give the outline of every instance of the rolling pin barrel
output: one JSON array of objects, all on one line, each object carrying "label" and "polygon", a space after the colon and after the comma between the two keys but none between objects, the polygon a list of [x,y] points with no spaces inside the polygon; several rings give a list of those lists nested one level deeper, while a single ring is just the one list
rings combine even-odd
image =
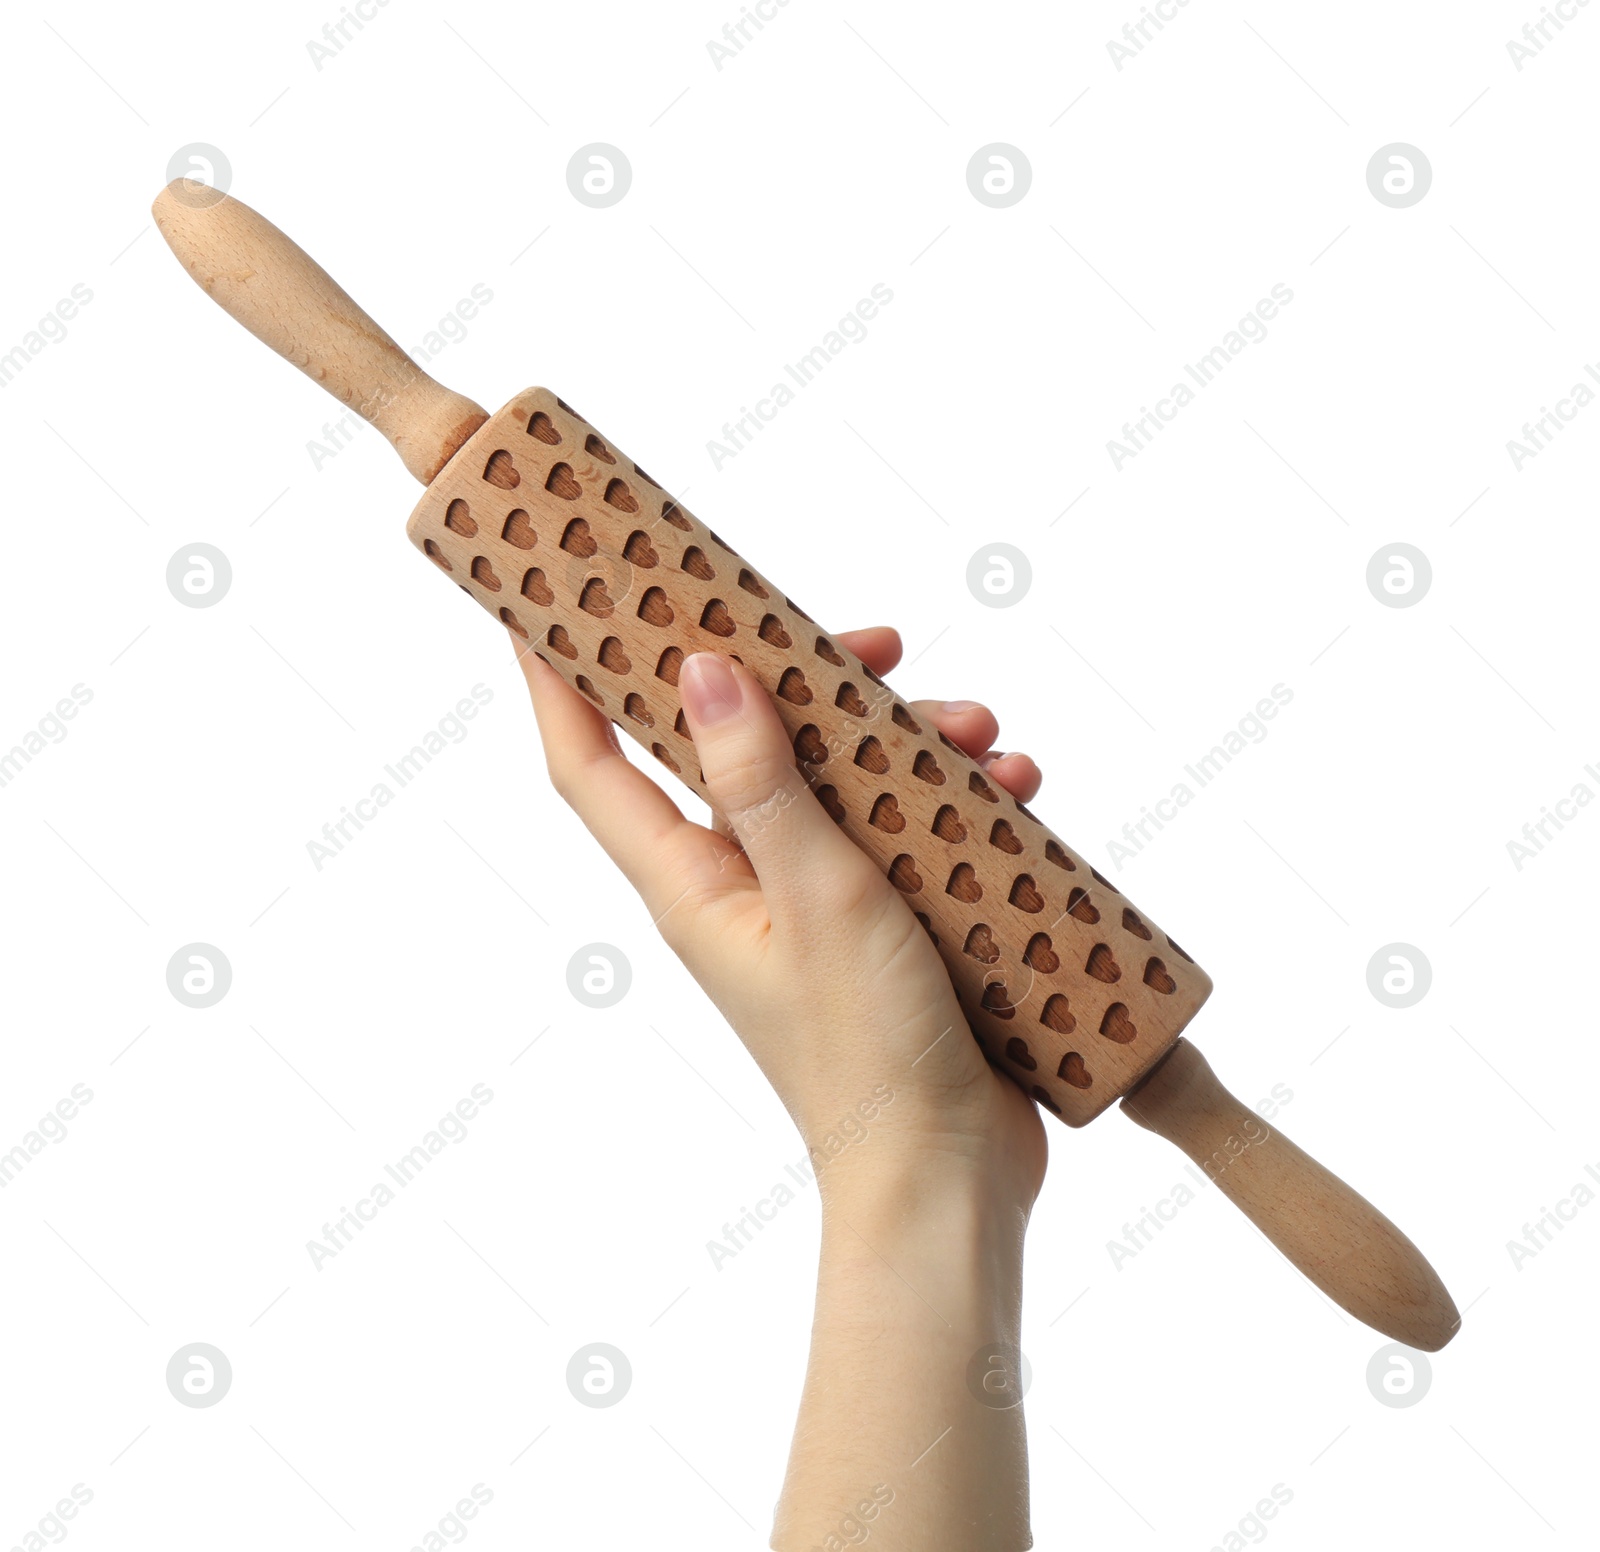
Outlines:
[{"label": "rolling pin barrel", "polygon": [[407,526],[410,538],[437,567],[698,796],[705,791],[677,689],[678,667],[693,652],[736,655],[772,696],[800,769],[826,810],[901,892],[939,950],[974,1031],[988,1053],[1042,1105],[1072,1126],[1090,1121],[1154,1067],[1210,993],[1211,979],[1177,944],[1023,805],[991,784],[978,763],[917,718],[889,687],[769,578],[660,487],[608,437],[546,388],[531,388],[489,418],[422,496]]}]

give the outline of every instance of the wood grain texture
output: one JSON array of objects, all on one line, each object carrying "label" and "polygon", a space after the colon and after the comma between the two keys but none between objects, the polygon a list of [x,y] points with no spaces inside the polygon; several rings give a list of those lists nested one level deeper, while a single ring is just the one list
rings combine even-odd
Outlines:
[{"label": "wood grain texture", "polygon": [[205,185],[179,179],[165,187],[151,206],[157,228],[191,277],[235,320],[386,436],[414,477],[426,485],[488,417],[481,405],[438,384],[395,343],[328,274],[279,229],[248,206]]},{"label": "wood grain texture", "polygon": [[1132,1120],[1176,1144],[1306,1277],[1352,1315],[1393,1339],[1427,1352],[1442,1348],[1461,1326],[1460,1316],[1444,1284],[1418,1249],[1383,1213],[1227,1091],[1193,1043],[1181,1039],[1143,1085],[1123,1100],[1122,1109]]},{"label": "wood grain texture", "polygon": [[687,786],[705,795],[676,686],[677,666],[690,653],[709,649],[738,657],[772,695],[807,780],[830,814],[900,889],[936,943],[980,1043],[1046,1108],[1075,1127],[1091,1120],[1151,1069],[1209,995],[1212,981],[1157,925],[933,728],[922,726],[894,692],[746,560],[683,508],[585,420],[547,390],[522,392],[477,432],[425,494],[408,523],[408,535],[442,572],[523,640]]}]

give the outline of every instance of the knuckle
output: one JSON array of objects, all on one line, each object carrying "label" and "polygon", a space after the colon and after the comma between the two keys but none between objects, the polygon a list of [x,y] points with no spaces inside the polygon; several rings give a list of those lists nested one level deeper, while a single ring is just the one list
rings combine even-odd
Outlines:
[{"label": "knuckle", "polygon": [[570,765],[547,755],[546,769],[550,785],[557,795],[569,806],[573,806],[576,784],[572,776]]},{"label": "knuckle", "polygon": [[589,771],[594,761],[569,754],[547,751],[546,767],[552,787],[566,804],[576,810],[580,807],[582,795],[589,784]]},{"label": "knuckle", "polygon": [[715,921],[727,898],[726,886],[719,880],[694,878],[684,885],[672,885],[672,898],[655,922],[657,932],[672,952],[688,964],[705,943],[717,935],[706,930]]},{"label": "knuckle", "polygon": [[750,823],[769,822],[796,800],[792,784],[792,766],[781,757],[761,751],[707,776],[717,807],[734,827],[742,828]]}]

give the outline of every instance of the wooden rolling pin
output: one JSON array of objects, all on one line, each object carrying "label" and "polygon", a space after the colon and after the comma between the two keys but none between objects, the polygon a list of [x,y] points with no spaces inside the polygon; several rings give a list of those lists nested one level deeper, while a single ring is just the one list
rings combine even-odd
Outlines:
[{"label": "wooden rolling pin", "polygon": [[227,313],[382,432],[426,490],[406,526],[413,545],[692,790],[704,787],[676,688],[683,657],[707,649],[738,657],[771,694],[816,798],[904,895],[941,953],[980,1046],[1041,1105],[1073,1127],[1087,1123],[1119,1097],[1132,1119],[1179,1145],[1318,1288],[1368,1325],[1419,1349],[1439,1349],[1460,1325],[1452,1299],[1425,1257],[1387,1218],[1227,1092],[1181,1032],[1211,992],[1211,979],[1177,943],[944,736],[924,726],[872,671],[566,403],[543,388],[526,389],[494,415],[429,378],[290,238],[241,202],[179,179],[158,195],[152,210],[161,233],[186,270]]}]

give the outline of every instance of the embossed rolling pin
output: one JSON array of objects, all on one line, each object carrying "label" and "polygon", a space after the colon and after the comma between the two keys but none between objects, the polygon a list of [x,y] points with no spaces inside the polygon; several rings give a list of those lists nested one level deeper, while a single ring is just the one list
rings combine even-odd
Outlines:
[{"label": "embossed rolling pin", "polygon": [[701,649],[736,655],[770,692],[817,800],[899,888],[938,947],[980,1044],[1039,1104],[1072,1126],[1082,1126],[1120,1097],[1126,1114],[1179,1146],[1326,1295],[1367,1324],[1418,1349],[1439,1349],[1460,1325],[1451,1297],[1423,1255],[1385,1216],[1230,1094],[1182,1031],[1210,993],[1211,979],[1176,942],[1015,800],[990,785],[978,764],[918,720],[874,673],[568,405],[541,387],[523,391],[494,415],[432,380],[296,244],[245,204],[181,180],[159,194],[152,210],[163,237],[195,281],[232,317],[382,431],[426,490],[407,523],[408,537],[436,568],[527,644],[693,791],[702,781],[676,689],[683,657]]}]

